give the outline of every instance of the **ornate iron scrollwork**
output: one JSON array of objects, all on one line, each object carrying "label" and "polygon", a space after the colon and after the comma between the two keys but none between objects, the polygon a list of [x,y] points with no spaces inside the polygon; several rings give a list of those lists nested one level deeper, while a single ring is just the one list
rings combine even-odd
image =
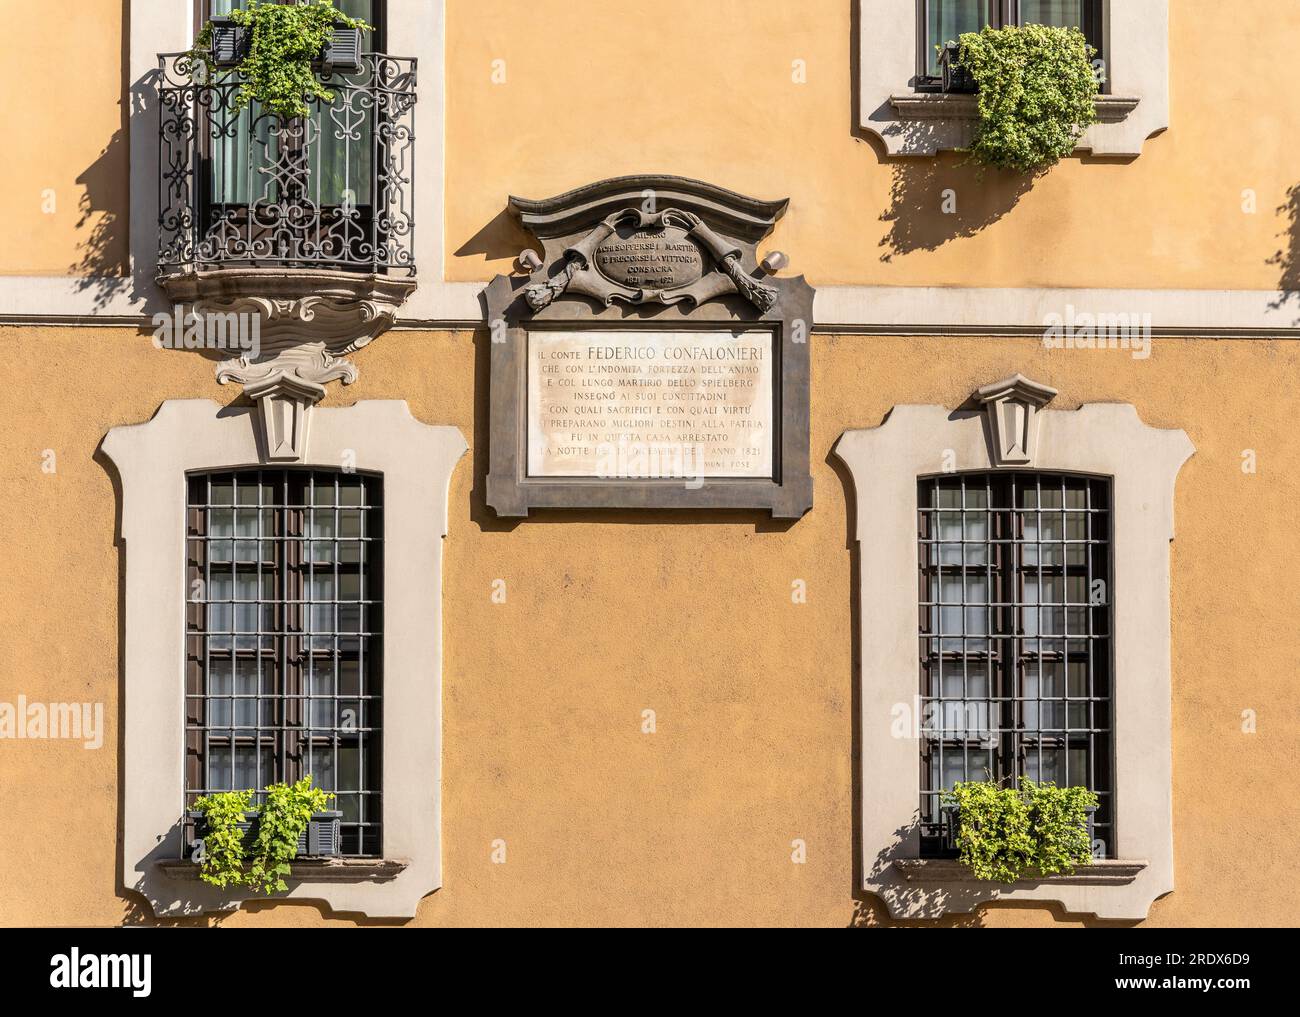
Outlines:
[{"label": "ornate iron scrollwork", "polygon": [[164,54],[159,61],[160,157],[159,270],[161,275],[224,267],[322,268],[414,275],[414,107],[416,100],[415,60],[366,53],[360,72],[325,75],[333,100],[314,100],[310,117],[285,121],[257,108],[239,109],[240,78],[230,69],[208,74],[184,54]]}]

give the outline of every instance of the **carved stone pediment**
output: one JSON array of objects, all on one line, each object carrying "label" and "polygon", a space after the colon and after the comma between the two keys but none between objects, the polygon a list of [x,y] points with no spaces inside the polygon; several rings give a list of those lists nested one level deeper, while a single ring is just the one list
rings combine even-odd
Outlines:
[{"label": "carved stone pediment", "polygon": [[987,417],[990,460],[994,466],[1022,466],[1032,464],[1036,455],[1041,419],[1039,411],[1054,399],[1058,393],[1056,389],[1037,383],[1018,374],[1010,378],[981,387],[974,395],[975,401],[985,407]]},{"label": "carved stone pediment", "polygon": [[166,276],[159,280],[181,316],[216,325],[230,355],[215,368],[219,383],[238,382],[256,403],[264,453],[268,461],[299,461],[307,455],[311,408],[325,396],[327,382],[353,383],[359,374],[356,365],[344,358],[372,341],[394,324],[399,307],[416,287],[415,280],[364,274],[317,270],[235,268]]},{"label": "carved stone pediment", "polygon": [[757,280],[755,246],[773,227],[788,205],[787,201],[761,202],[703,182],[669,176],[636,176],[604,181],[541,201],[510,197],[510,206],[523,223],[546,246],[542,264],[524,291],[531,310],[540,311],[564,295],[589,297],[603,304],[697,306],[720,297],[739,294],[763,314],[773,309],[779,297],[779,289]]}]

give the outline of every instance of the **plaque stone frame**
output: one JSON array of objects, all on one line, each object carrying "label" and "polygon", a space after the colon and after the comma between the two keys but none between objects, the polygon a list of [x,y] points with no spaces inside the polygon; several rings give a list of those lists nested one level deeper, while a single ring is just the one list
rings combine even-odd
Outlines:
[{"label": "plaque stone frame", "polygon": [[[768,278],[758,266],[756,248],[784,213],[789,201],[761,201],[685,177],[641,175],[604,180],[542,201],[510,197],[509,208],[543,245],[542,263],[529,277],[497,275],[485,290],[491,366],[490,462],[485,499],[499,517],[526,517],[532,509],[720,509],[768,511],[776,519],[798,519],[813,506],[809,450],[809,342],[813,325],[814,290],[802,277]],[[555,330],[636,333],[758,331],[772,335],[772,475],[768,477],[706,477],[692,485],[679,478],[534,476],[528,474],[528,334]],[[599,264],[597,251],[621,231],[649,231],[690,247],[679,268],[663,267],[647,286]]]}]

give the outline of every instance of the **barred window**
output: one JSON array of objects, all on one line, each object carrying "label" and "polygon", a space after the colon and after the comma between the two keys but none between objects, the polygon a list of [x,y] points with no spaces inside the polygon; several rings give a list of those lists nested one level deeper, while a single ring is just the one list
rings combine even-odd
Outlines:
[{"label": "barred window", "polygon": [[1093,836],[1105,845],[1114,844],[1111,720],[1111,493],[1109,480],[1047,473],[999,472],[923,478],[918,486],[921,749],[921,850],[930,857],[952,851],[942,828],[941,793],[960,781],[1030,779],[1091,788],[1100,795]]},{"label": "barred window", "polygon": [[188,476],[185,815],[197,797],[213,791],[261,789],[270,783],[312,776],[314,784],[337,795],[330,807],[342,811],[341,846],[343,855],[376,856],[381,853],[382,594],[382,481],[379,477],[328,471],[254,469]]}]

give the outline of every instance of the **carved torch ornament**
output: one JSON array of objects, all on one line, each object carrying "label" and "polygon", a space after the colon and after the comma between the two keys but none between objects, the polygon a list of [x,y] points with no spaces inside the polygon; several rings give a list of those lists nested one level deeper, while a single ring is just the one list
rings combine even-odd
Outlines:
[{"label": "carved torch ornament", "polygon": [[[532,311],[540,311],[565,294],[590,296],[609,307],[615,300],[635,306],[656,303],[666,306],[686,302],[695,305],[729,294],[739,294],[765,315],[778,302],[778,291],[747,274],[742,265],[742,247],[724,239],[694,213],[676,207],[650,213],[636,208],[626,208],[609,216],[579,243],[565,249],[562,269],[549,279],[526,287],[525,298]],[[717,271],[706,271],[680,285],[666,287],[636,286],[600,271],[598,252],[622,231],[638,234],[647,231],[675,231],[711,259]]]}]

